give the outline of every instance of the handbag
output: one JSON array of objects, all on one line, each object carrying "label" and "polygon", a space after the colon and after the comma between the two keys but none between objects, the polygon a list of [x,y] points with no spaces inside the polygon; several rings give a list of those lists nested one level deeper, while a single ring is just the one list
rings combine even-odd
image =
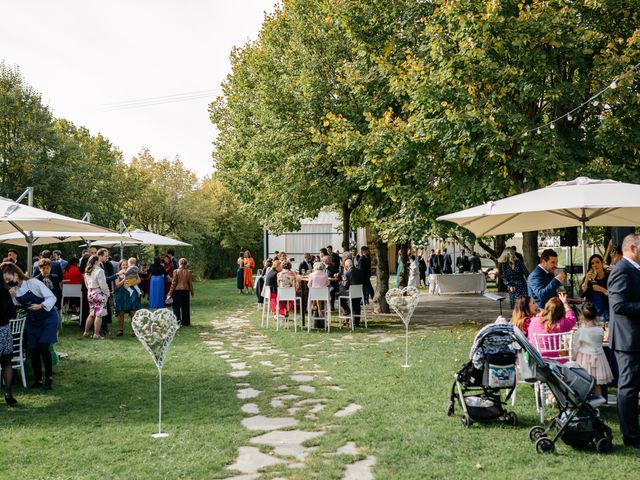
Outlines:
[{"label": "handbag", "polygon": [[173,303],[173,298],[171,296],[167,296],[165,300],[165,305],[172,305]]}]

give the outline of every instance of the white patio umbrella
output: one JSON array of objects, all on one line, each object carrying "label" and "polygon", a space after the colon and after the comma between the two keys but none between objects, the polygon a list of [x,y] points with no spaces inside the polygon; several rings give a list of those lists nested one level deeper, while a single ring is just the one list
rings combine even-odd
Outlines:
[{"label": "white patio umbrella", "polygon": [[[192,246],[189,244],[170,237],[157,234],[139,229],[137,229],[129,232],[130,238],[122,240],[122,244],[135,244],[161,246]],[[120,245],[120,241],[100,241],[96,242],[93,242],[93,245],[111,247]]]},{"label": "white patio umbrella", "polygon": [[438,217],[438,220],[453,222],[469,230],[477,236],[496,235],[537,230],[581,226],[583,263],[587,262],[586,251],[586,226],[635,226],[640,224],[640,185],[624,183],[612,180],[595,180],[583,177],[570,181],[556,182],[544,188],[494,201],[490,201],[482,205]]},{"label": "white patio umbrella", "polygon": [[[127,234],[122,234],[115,232],[67,232],[45,231],[31,231],[33,239],[32,245],[36,246],[49,244],[69,242],[89,242],[93,243],[96,241],[132,241],[128,243],[141,243],[140,241],[136,241]],[[2,235],[0,235],[0,243],[21,246],[27,246],[27,240],[20,232],[15,232]]]},{"label": "white patio umbrella", "polygon": [[104,233],[106,232],[117,233],[106,228],[81,220],[54,213],[34,207],[24,205],[12,200],[0,196],[0,234],[20,232],[27,244],[27,267],[30,272],[32,260],[32,248],[33,242],[32,231],[90,232]]}]

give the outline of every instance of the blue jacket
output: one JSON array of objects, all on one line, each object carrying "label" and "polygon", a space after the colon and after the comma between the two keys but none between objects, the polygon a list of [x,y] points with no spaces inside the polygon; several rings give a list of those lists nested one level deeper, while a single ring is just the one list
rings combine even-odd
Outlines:
[{"label": "blue jacket", "polygon": [[527,280],[527,285],[528,295],[533,298],[538,307],[542,309],[546,304],[548,300],[556,296],[557,292],[556,291],[562,284],[559,280],[555,279],[554,275],[546,272],[543,268],[538,265],[530,274]]}]

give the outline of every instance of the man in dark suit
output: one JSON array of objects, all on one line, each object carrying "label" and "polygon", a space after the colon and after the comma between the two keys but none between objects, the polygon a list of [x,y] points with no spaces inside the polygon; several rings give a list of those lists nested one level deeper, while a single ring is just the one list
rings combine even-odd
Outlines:
[{"label": "man in dark suit", "polygon": [[640,235],[629,233],[622,243],[623,257],[615,266],[609,278],[607,287],[608,291],[610,314],[609,329],[609,342],[615,354],[619,369],[619,373],[617,393],[617,405],[619,421],[624,444],[631,447],[640,448],[640,428],[638,422],[638,395],[640,391]]},{"label": "man in dark suit", "polygon": [[453,272],[453,262],[451,256],[447,251],[447,248],[444,248],[443,251],[442,255],[443,261],[442,273],[445,274],[452,274]]},{"label": "man in dark suit", "polygon": [[478,252],[473,251],[470,260],[470,271],[473,273],[477,273],[481,272],[482,269],[481,260],[477,253]]},{"label": "man in dark suit", "polygon": [[444,261],[443,257],[440,252],[440,250],[436,251],[438,252],[432,254],[429,259],[429,265],[431,269],[431,273],[436,274],[441,274],[443,266]]},{"label": "man in dark suit", "polygon": [[368,304],[370,299],[373,300],[374,294],[374,290],[372,286],[370,278],[371,276],[371,258],[370,251],[367,245],[360,248],[362,249],[357,268],[360,270],[362,277],[363,292],[364,300],[363,298],[365,304]]},{"label": "man in dark suit", "polygon": [[456,262],[456,267],[458,271],[458,273],[464,273],[470,270],[470,264],[468,256],[465,254],[465,250],[461,250],[460,255],[457,257]]},{"label": "man in dark suit", "polygon": [[541,309],[546,305],[547,301],[557,295],[557,289],[562,286],[566,278],[566,274],[563,272],[556,275],[555,271],[557,267],[558,259],[557,253],[551,249],[547,249],[542,252],[539,265],[531,272],[527,280],[528,295],[533,298],[537,306]]},{"label": "man in dark suit", "polygon": [[303,274],[307,273],[311,273],[313,270],[313,264],[312,257],[310,253],[306,253],[304,254],[304,258],[302,261],[299,265],[298,273]]},{"label": "man in dark suit", "polygon": [[335,299],[338,293],[339,289],[339,276],[340,270],[332,261],[331,257],[327,255],[323,257],[323,262],[330,282],[329,287],[331,310],[335,310]]},{"label": "man in dark suit", "polygon": [[[349,287],[352,285],[363,285],[362,272],[357,268],[353,267],[353,263],[350,259],[346,259],[344,265],[344,271],[343,278],[339,295],[347,297],[349,296]],[[347,299],[341,299],[341,308],[344,309],[347,315],[353,309],[354,324],[357,328],[360,324],[361,306],[361,299],[356,299],[352,300],[352,304],[349,306]]]},{"label": "man in dark suit", "polygon": [[333,246],[329,245],[326,247],[327,253],[330,257],[333,264],[339,269],[341,264],[341,259],[339,254],[333,251]]}]

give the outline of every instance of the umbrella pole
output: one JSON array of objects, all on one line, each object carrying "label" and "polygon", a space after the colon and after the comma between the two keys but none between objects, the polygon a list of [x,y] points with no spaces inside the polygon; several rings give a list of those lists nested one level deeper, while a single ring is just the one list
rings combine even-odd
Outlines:
[{"label": "umbrella pole", "polygon": [[587,269],[587,240],[586,221],[582,219],[582,229],[581,233],[582,247],[582,252],[583,276],[586,275]]},{"label": "umbrella pole", "polygon": [[[33,268],[33,235],[31,231],[29,231],[27,241],[27,270],[25,273],[26,275],[31,276]],[[33,208],[33,187],[27,187],[28,197],[28,206]]]}]

